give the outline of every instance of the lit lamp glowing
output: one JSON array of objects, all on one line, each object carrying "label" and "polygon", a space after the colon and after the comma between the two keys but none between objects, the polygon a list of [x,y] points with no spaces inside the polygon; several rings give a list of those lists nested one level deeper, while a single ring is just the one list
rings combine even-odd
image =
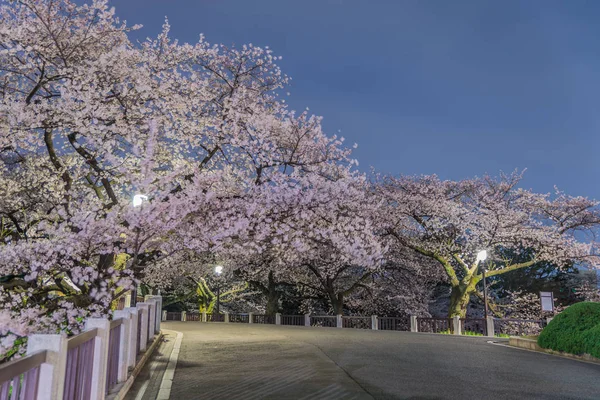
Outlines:
[{"label": "lit lamp glowing", "polygon": [[142,205],[143,203],[143,201],[147,201],[148,199],[149,198],[145,195],[137,194],[133,196],[133,207],[138,207]]},{"label": "lit lamp glowing", "polygon": [[[484,266],[482,269],[483,284],[484,290],[484,313],[486,320],[488,316],[488,304],[487,293],[486,274],[486,270]],[[476,261],[478,264],[478,266],[481,261],[485,261],[487,258],[487,252],[486,250],[483,250],[479,251],[476,257]]]}]

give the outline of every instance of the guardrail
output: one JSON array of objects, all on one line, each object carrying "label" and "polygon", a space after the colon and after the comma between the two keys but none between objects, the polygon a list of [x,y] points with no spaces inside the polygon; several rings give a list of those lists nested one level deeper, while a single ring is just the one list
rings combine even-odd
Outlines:
[{"label": "guardrail", "polygon": [[410,322],[408,318],[394,317],[378,317],[378,329],[381,330],[407,331],[411,330],[410,329]]},{"label": "guardrail", "polygon": [[457,317],[449,318],[428,318],[411,316],[411,331],[415,332],[438,333],[445,333],[459,335],[495,336],[499,335],[518,336],[538,334],[547,324],[547,320],[519,319],[506,319],[494,318],[490,316],[486,318],[461,318]]},{"label": "guardrail", "polygon": [[261,324],[274,324],[276,323],[275,318],[275,316],[273,316],[262,314],[252,314],[252,323]]},{"label": "guardrail", "polygon": [[137,357],[146,350],[148,345],[160,331],[162,298],[158,296],[146,296],[146,301],[138,303],[136,307],[130,307],[112,312],[112,320],[104,318],[92,318],[85,320],[84,332],[69,338],[62,334],[47,335],[37,334],[28,336],[27,355],[20,359],[0,365],[0,400],[102,400],[110,393],[116,392],[129,377],[129,371],[137,365]]},{"label": "guardrail", "polygon": [[337,320],[337,316],[311,316],[310,319],[310,326],[321,327],[337,327],[338,325]]},{"label": "guardrail", "polygon": [[7,363],[0,368],[0,400],[17,399],[32,400],[37,399],[39,390],[40,370],[41,366],[47,362],[47,351],[43,350],[14,361]]},{"label": "guardrail", "polygon": [[372,329],[372,322],[373,322],[371,317],[353,316],[342,316],[342,328],[367,329]]},{"label": "guardrail", "polygon": [[301,326],[305,326],[305,316],[303,315],[281,315],[281,325]]},{"label": "guardrail", "polygon": [[64,382],[64,399],[82,400],[91,398],[92,388],[92,381],[94,358],[95,342],[99,330],[95,328],[71,338],[67,342],[67,357],[66,370]]},{"label": "guardrail", "polygon": [[229,322],[234,323],[250,323],[250,315],[248,314],[229,314]]},{"label": "guardrail", "polygon": [[450,331],[452,325],[452,318],[433,318],[417,318],[417,331],[420,332],[434,333],[438,333],[446,331]]},{"label": "guardrail", "polygon": [[163,311],[161,318],[165,321],[179,320],[184,321],[220,322],[268,324],[295,326],[332,327],[355,329],[390,330],[429,333],[438,333],[470,335],[470,334],[487,336],[489,332],[509,334],[528,335],[538,333],[546,323],[542,320],[535,320],[480,318],[440,318],[411,316],[410,318],[404,317],[352,316],[312,315],[282,315],[278,313],[273,316],[249,313],[222,314],[204,313],[176,313]]},{"label": "guardrail", "polygon": [[487,331],[487,323],[485,318],[460,318],[461,328],[461,334],[466,335],[464,334],[471,333],[478,334],[487,336],[488,332]]}]

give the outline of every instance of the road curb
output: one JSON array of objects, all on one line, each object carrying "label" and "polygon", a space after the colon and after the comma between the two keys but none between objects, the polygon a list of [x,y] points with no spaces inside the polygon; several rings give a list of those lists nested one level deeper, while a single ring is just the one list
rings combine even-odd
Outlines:
[{"label": "road curb", "polygon": [[169,331],[177,334],[169,360],[167,367],[163,375],[158,395],[156,400],[169,400],[175,372],[176,367],[180,350],[183,337],[183,333],[176,331]]},{"label": "road curb", "polygon": [[600,359],[594,357],[588,354],[580,355],[576,355],[553,350],[549,349],[545,349],[539,346],[536,340],[517,337],[510,337],[509,342],[509,346],[528,350],[540,353],[543,353],[562,357],[579,361],[592,363],[596,364],[600,364]]},{"label": "road curb", "polygon": [[120,400],[124,399],[133,384],[135,380],[150,357],[161,342],[164,336],[161,331],[154,341],[144,353],[135,367],[129,377],[126,381],[122,383],[118,391],[114,393],[109,394],[106,398],[108,400]]}]

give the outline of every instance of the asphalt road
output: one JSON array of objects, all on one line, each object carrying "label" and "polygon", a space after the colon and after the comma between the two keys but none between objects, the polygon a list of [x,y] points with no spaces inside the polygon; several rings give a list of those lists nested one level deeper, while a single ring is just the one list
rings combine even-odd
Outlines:
[{"label": "asphalt road", "polygon": [[436,399],[600,399],[600,365],[491,344],[481,338],[399,332],[344,329],[187,322],[162,323],[164,328],[182,332],[184,336],[171,392],[171,399]]}]

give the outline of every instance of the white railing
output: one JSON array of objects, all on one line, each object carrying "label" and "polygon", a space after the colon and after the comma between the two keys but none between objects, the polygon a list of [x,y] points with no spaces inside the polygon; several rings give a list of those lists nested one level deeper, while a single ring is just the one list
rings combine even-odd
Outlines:
[{"label": "white railing", "polygon": [[68,338],[64,335],[53,335],[35,334],[28,337],[27,356],[15,361],[0,365],[0,400],[103,400],[111,393],[117,392],[130,377],[130,372],[137,364],[138,356],[147,350],[148,343],[153,342],[160,331],[162,300],[161,296],[146,296],[144,303],[113,312],[112,320],[101,318],[90,318],[85,321],[84,330],[81,334]]}]

